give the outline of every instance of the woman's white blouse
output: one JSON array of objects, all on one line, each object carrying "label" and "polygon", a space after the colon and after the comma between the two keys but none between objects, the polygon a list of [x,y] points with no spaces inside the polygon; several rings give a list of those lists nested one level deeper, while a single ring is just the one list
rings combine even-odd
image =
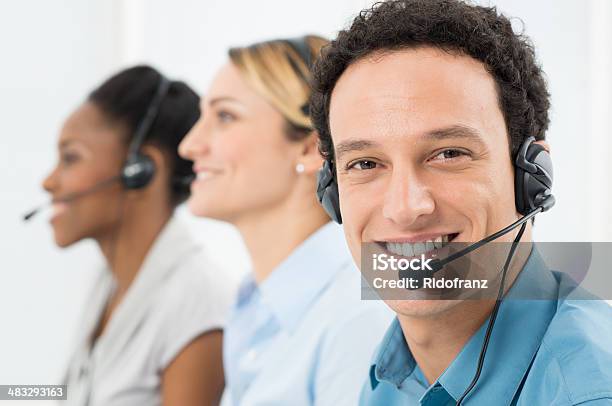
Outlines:
[{"label": "woman's white blouse", "polygon": [[223,328],[229,308],[233,300],[235,283],[228,273],[210,261],[202,249],[191,237],[186,227],[173,217],[164,228],[146,257],[140,270],[123,299],[116,308],[103,333],[92,348],[89,338],[97,325],[114,286],[112,274],[107,270],[102,271],[87,301],[79,334],[77,350],[69,366],[66,377],[68,401],[62,404],[78,406],[128,406],[143,405],[152,406],[161,404],[160,387],[162,372],[187,344],[205,332]]}]

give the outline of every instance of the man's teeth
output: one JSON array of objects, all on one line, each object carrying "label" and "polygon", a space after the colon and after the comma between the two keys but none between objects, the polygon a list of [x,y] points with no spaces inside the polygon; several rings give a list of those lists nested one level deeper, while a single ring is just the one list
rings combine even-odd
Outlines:
[{"label": "man's teeth", "polygon": [[386,249],[390,252],[397,255],[408,257],[417,256],[436,249],[441,248],[448,243],[448,234],[443,236],[440,236],[435,239],[422,242],[410,243],[400,243],[386,242]]}]

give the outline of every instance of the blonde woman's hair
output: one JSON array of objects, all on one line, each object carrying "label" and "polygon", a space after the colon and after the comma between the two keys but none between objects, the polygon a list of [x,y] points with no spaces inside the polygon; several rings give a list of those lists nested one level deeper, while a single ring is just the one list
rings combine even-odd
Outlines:
[{"label": "blonde woman's hair", "polygon": [[[308,35],[298,39],[280,39],[256,43],[249,46],[232,48],[229,52],[230,61],[237,67],[248,84],[282,114],[288,123],[287,130],[288,137],[293,140],[299,140],[305,137],[313,131],[313,126],[307,110],[311,91],[310,84],[311,73],[310,67],[319,54],[321,48],[329,42],[325,38],[313,35]],[[304,60],[304,56],[310,56],[309,60]],[[308,51],[310,55],[303,55]]]}]

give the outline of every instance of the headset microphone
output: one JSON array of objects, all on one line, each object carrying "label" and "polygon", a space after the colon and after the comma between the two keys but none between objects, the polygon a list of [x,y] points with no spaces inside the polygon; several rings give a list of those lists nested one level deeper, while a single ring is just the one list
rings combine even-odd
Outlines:
[{"label": "headset microphone", "polygon": [[33,217],[39,212],[42,210],[45,205],[42,205],[30,211],[23,216],[23,221],[28,221]]},{"label": "headset microphone", "polygon": [[82,191],[69,194],[61,198],[53,200],[35,208],[30,211],[23,216],[23,221],[28,221],[45,208],[57,202],[62,202],[66,203],[71,202],[80,198],[96,192],[121,180],[121,176],[114,176],[97,183],[93,186]]},{"label": "headset microphone", "polygon": [[429,278],[442,269],[445,265],[462,257],[490,242],[495,240],[508,233],[527,222],[538,214],[547,210],[554,205],[555,200],[553,195],[548,195],[540,204],[540,205],[513,223],[501,230],[492,234],[477,242],[470,245],[465,248],[450,255],[442,259],[436,258],[431,260],[429,264],[432,270],[413,271],[415,270],[405,271],[400,271],[400,277],[405,276],[410,276],[418,280],[425,278]]},{"label": "headset microphone", "polygon": [[191,174],[193,175],[188,175],[174,178],[172,181],[173,185],[180,188],[189,187],[191,184],[196,178],[195,174]]}]

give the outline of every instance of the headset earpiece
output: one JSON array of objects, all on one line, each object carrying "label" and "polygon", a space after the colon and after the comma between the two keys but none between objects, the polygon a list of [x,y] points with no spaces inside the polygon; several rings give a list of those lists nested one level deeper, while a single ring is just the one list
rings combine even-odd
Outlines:
[{"label": "headset earpiece", "polygon": [[554,203],[554,198],[551,193],[553,181],[553,172],[552,161],[549,154],[542,145],[534,143],[536,138],[530,137],[524,141],[519,150],[514,162],[515,170],[515,202],[517,211],[524,216],[538,207],[542,207],[542,211],[548,210]]},{"label": "headset earpiece", "polygon": [[150,183],[155,174],[156,168],[152,159],[145,155],[138,153],[128,158],[121,172],[121,179],[125,188],[130,190],[143,188]]},{"label": "headset earpiece", "polygon": [[342,220],[340,211],[338,187],[335,178],[333,164],[330,160],[325,160],[323,167],[320,170],[318,174],[317,185],[317,196],[319,201],[332,220],[339,224],[342,224]]},{"label": "headset earpiece", "polygon": [[154,177],[156,170],[153,160],[140,152],[142,145],[154,122],[158,115],[161,104],[168,92],[171,82],[160,74],[161,78],[155,94],[143,118],[138,125],[135,131],[130,145],[128,151],[128,155],[121,172],[121,179],[125,188],[130,190],[139,189],[146,187]]}]

